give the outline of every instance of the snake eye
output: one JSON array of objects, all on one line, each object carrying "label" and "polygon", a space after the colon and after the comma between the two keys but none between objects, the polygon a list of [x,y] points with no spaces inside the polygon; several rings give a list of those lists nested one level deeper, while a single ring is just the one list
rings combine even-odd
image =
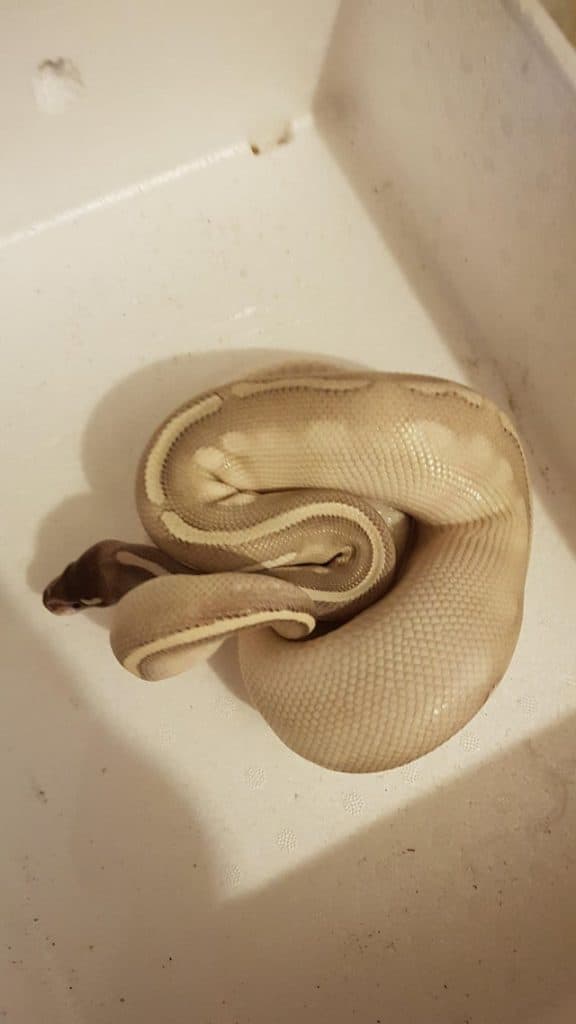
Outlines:
[{"label": "snake eye", "polygon": [[78,601],[76,602],[72,602],[69,606],[75,610],[79,610],[83,607],[82,602]]}]

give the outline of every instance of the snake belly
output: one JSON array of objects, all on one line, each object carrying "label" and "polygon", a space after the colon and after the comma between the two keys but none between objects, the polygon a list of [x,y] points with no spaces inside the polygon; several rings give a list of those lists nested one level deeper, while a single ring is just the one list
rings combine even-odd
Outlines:
[{"label": "snake belly", "polygon": [[179,409],[157,429],[144,452],[137,475],[136,500],[142,523],[157,547],[184,566],[182,574],[162,576],[134,589],[119,602],[110,642],[117,657],[132,673],[152,681],[177,674],[235,632],[238,637],[241,670],[251,701],[280,739],[300,756],[332,770],[374,773],[409,762],[445,742],[477,713],[508,668],[520,631],[531,534],[531,501],[524,456],[517,433],[506,415],[493,402],[458,383],[430,377],[343,370],[331,364],[299,363],[278,367],[205,393]]}]

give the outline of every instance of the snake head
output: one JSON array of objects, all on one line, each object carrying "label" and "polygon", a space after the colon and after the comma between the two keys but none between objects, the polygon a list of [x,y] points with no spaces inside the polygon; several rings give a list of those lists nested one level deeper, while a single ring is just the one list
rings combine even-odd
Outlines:
[{"label": "snake head", "polygon": [[43,593],[43,605],[52,613],[58,615],[72,614],[88,607],[105,607],[115,604],[129,591],[156,576],[190,571],[160,550],[146,545],[125,543],[117,540],[103,540],[92,546],[75,561],[69,564],[63,572],[47,586]]},{"label": "snake head", "polygon": [[93,545],[76,560],[68,565],[65,570],[46,587],[43,593],[43,603],[47,610],[56,615],[73,614],[88,607],[110,605],[119,600],[114,587],[114,570],[116,554],[122,546],[119,542],[106,540]]}]

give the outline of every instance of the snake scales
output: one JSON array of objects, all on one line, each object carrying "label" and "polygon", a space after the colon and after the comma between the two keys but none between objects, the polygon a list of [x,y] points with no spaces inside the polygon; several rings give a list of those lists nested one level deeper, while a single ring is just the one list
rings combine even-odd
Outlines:
[{"label": "snake scales", "polygon": [[307,759],[334,770],[361,772],[381,771],[411,761],[447,740],[477,713],[507,669],[519,636],[531,533],[531,503],[525,463],[519,439],[510,421],[491,401],[454,382],[422,376],[345,371],[330,364],[300,363],[282,366],[220,387],[182,406],[157,429],[143,455],[137,475],[136,498],[141,520],[155,547],[103,540],[85,553],[44,590],[44,604],[55,614],[118,601],[111,636],[112,650],[126,670],[154,681],[184,671],[197,656],[207,657],[230,633],[238,633],[241,670],[252,702],[285,744]]}]

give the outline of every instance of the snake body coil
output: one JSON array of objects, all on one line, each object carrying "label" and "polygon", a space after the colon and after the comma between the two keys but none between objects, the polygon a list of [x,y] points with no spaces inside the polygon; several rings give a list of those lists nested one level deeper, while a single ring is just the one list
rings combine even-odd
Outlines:
[{"label": "snake body coil", "polygon": [[[510,663],[520,628],[531,531],[530,496],[522,448],[511,422],[494,404],[460,384],[428,377],[343,371],[331,365],[301,363],[282,367],[216,389],[180,408],[159,427],[145,450],[137,477],[137,504],[142,521],[156,548],[117,545],[103,575],[107,589],[114,588],[113,573],[133,573],[123,585],[110,641],[117,658],[129,671],[151,681],[182,672],[199,653],[205,656],[230,633],[238,632],[241,669],[251,700],[282,741],[305,758],[334,770],[377,772],[410,761],[446,741],[480,709]],[[81,570],[71,568],[45,592],[50,610],[66,610],[77,595]],[[98,603],[103,584],[93,597],[84,593],[80,603]]]}]

